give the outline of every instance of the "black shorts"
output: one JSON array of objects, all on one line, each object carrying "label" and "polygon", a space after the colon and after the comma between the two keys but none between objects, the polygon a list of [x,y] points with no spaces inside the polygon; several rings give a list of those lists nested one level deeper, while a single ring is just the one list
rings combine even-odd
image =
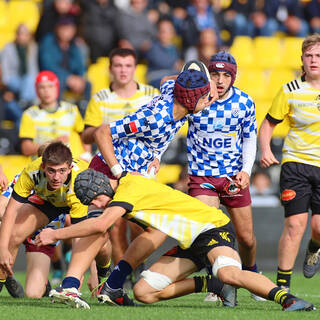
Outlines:
[{"label": "black shorts", "polygon": [[230,221],[228,224],[222,227],[218,228],[214,228],[200,234],[188,249],[183,249],[179,246],[176,246],[164,254],[164,256],[169,256],[183,258],[191,260],[196,266],[199,271],[205,267],[210,267],[211,265],[208,259],[207,255],[209,251],[216,247],[225,246],[235,249],[235,232],[233,226]]},{"label": "black shorts", "polygon": [[318,167],[306,164],[294,162],[286,162],[281,166],[280,183],[281,201],[285,211],[285,217],[287,217],[306,212],[311,208],[312,214],[320,214],[320,167]]},{"label": "black shorts", "polygon": [[61,214],[69,214],[70,210],[70,207],[64,206],[66,207],[57,207],[52,204],[49,202],[40,198],[37,194],[33,194],[28,197],[27,202],[28,203],[38,209],[48,217],[49,221],[49,222],[55,219]]}]

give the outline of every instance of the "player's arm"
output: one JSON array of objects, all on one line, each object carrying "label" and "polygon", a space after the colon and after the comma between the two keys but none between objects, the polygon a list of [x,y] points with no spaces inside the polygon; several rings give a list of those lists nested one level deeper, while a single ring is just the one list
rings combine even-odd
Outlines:
[{"label": "player's arm", "polygon": [[21,147],[21,153],[26,156],[29,156],[36,155],[38,151],[40,145],[35,143],[34,143],[32,139],[21,139],[20,145]]},{"label": "player's arm", "polygon": [[41,232],[36,238],[36,245],[45,245],[53,243],[59,240],[62,240],[79,237],[84,237],[92,235],[106,232],[114,223],[117,219],[121,217],[126,213],[126,209],[118,206],[113,206],[105,209],[102,215],[97,218],[84,220],[78,223],[65,228],[55,230],[51,229],[46,229]]},{"label": "player's arm", "polygon": [[97,127],[91,126],[86,126],[84,130],[81,135],[82,141],[86,144],[91,144],[95,142],[94,136],[95,130],[96,132]]},{"label": "player's arm", "polygon": [[8,180],[2,169],[2,167],[0,164],[0,190],[4,190],[3,191],[7,189],[8,185]]},{"label": "player's arm", "polygon": [[260,160],[260,164],[262,168],[267,168],[273,164],[279,164],[279,162],[275,157],[271,150],[271,148],[270,144],[274,128],[275,128],[276,124],[271,122],[266,118],[265,118],[262,123],[259,132],[258,139],[261,152]]},{"label": "player's arm", "polygon": [[110,127],[108,124],[103,124],[99,127],[98,127],[94,134],[95,141],[104,159],[115,177],[120,178],[122,171],[122,170],[119,163],[116,158],[114,151],[112,137]]}]

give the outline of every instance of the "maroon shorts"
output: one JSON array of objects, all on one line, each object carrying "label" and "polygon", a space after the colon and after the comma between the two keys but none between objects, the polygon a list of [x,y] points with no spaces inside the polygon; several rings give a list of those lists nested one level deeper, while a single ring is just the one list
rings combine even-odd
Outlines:
[{"label": "maroon shorts", "polygon": [[89,165],[89,169],[90,168],[103,173],[109,177],[111,179],[112,179],[116,180],[117,178],[113,176],[113,175],[110,169],[106,163],[102,160],[100,158],[98,155],[95,155],[92,159]]},{"label": "maroon shorts", "polygon": [[34,244],[28,241],[28,239],[24,240],[25,250],[26,253],[31,252],[40,252],[47,255],[51,260],[53,256],[55,251],[55,246],[46,245],[42,246],[37,246]]},{"label": "maroon shorts", "polygon": [[[225,177],[218,178],[212,177],[203,177],[199,176],[189,175],[189,187],[188,194],[194,197],[199,195],[203,195],[214,196],[219,197],[220,203],[228,207],[233,208],[238,208],[247,206],[251,204],[251,198],[250,193],[248,187],[242,190],[236,187],[230,180]],[[235,177],[230,177],[234,180]]]}]

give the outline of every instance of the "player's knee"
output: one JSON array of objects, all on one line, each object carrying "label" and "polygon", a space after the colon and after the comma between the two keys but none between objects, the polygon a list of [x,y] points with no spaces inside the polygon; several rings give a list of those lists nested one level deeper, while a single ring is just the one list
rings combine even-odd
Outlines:
[{"label": "player's knee", "polygon": [[239,273],[240,272],[242,267],[240,262],[230,257],[224,256],[221,256],[217,257],[212,267],[212,271],[214,276],[216,276],[223,282],[227,284],[234,285],[238,285],[237,281]]},{"label": "player's knee", "polygon": [[31,298],[35,298],[37,299],[42,297],[44,292],[45,288],[39,288],[32,286],[27,286],[25,290],[25,293],[26,297]]},{"label": "player's knee", "polygon": [[250,249],[254,247],[256,243],[256,239],[254,234],[252,233],[243,233],[245,234],[238,235],[237,238],[239,245],[248,249]]},{"label": "player's knee", "polygon": [[133,289],[134,298],[138,301],[145,304],[151,304],[155,302],[154,298],[153,296],[143,283],[145,281],[141,280],[135,284],[135,285]]}]

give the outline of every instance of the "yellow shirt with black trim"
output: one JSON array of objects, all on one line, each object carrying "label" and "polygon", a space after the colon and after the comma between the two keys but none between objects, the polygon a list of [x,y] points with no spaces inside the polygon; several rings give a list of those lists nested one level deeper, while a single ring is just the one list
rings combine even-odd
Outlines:
[{"label": "yellow shirt with black trim", "polygon": [[70,208],[70,214],[71,218],[81,218],[87,216],[87,206],[83,205],[76,196],[74,192],[74,182],[75,178],[79,173],[88,168],[88,163],[82,160],[74,160],[72,170],[66,182],[57,190],[51,191],[47,189],[47,179],[41,167],[42,158],[40,157],[29,164],[22,172],[14,186],[12,196],[16,200],[20,202],[25,202],[29,195],[33,192],[42,199],[49,202],[56,207],[66,207]]},{"label": "yellow shirt with black trim", "polygon": [[114,206],[119,206],[126,209],[126,218],[135,220],[143,225],[152,227],[159,230],[177,240],[180,246],[184,249],[189,248],[199,234],[211,229],[221,227],[227,224],[230,220],[222,211],[214,207],[210,207],[199,200],[179,191],[148,178],[138,175],[127,174],[121,178],[113,199],[109,204],[109,207]]},{"label": "yellow shirt with black trim", "polygon": [[274,99],[266,117],[271,123],[278,124],[288,116],[290,129],[284,141],[282,163],[293,161],[320,167],[320,89],[312,88],[308,82],[303,77],[294,80],[282,86],[278,93]]},{"label": "yellow shirt with black trim", "polygon": [[30,139],[38,144],[42,144],[48,141],[50,141],[64,135],[69,136],[69,143],[68,143],[74,158],[79,158],[84,151],[80,136],[80,134],[84,129],[84,122],[77,106],[61,100],[57,109],[52,112],[41,108],[37,105],[32,106],[23,112],[19,133],[19,139]]},{"label": "yellow shirt with black trim", "polygon": [[85,117],[84,121],[86,126],[91,126],[95,127],[99,126],[104,123],[109,123],[113,121],[118,120],[131,113],[136,111],[137,109],[151,101],[153,97],[159,95],[159,90],[149,85],[137,83],[137,89],[134,95],[130,97],[126,98],[121,97],[114,91],[110,88],[103,89],[96,93],[90,100],[88,106],[86,110]]}]

